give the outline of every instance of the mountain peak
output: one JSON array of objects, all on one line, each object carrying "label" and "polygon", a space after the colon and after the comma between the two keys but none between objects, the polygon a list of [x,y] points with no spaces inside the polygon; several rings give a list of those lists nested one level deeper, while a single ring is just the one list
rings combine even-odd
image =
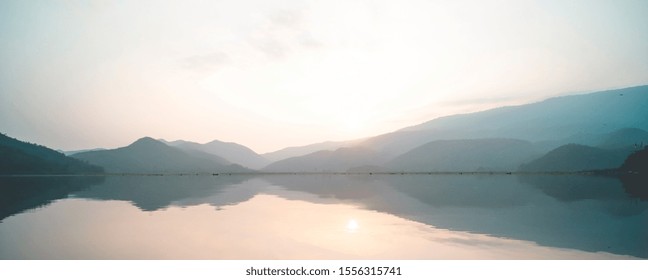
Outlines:
[{"label": "mountain peak", "polygon": [[236,143],[220,141],[221,140],[214,139],[216,140],[213,140],[204,144],[204,145],[217,144],[236,144]]},{"label": "mountain peak", "polygon": [[109,150],[81,153],[73,155],[75,157],[105,168],[108,172],[115,173],[183,173],[188,172],[192,173],[197,172],[202,173],[225,172],[248,172],[251,170],[235,166],[231,166],[228,161],[217,156],[198,151],[184,151],[178,148],[168,145],[161,141],[148,137],[143,137],[125,147]]},{"label": "mountain peak", "polygon": [[162,145],[163,146],[168,146],[162,142],[161,142],[150,137],[143,137],[130,144],[129,147],[140,146],[158,146]]}]

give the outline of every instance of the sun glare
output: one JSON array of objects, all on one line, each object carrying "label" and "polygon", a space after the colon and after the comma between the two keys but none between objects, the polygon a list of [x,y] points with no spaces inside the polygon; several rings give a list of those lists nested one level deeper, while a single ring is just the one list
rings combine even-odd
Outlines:
[{"label": "sun glare", "polygon": [[351,219],[347,222],[346,229],[347,227],[347,231],[352,233],[357,231],[359,227],[359,226],[358,222],[354,219]]},{"label": "sun glare", "polygon": [[345,128],[346,132],[351,132],[356,131],[363,128],[363,122],[360,120],[356,118],[350,118],[345,120]]}]

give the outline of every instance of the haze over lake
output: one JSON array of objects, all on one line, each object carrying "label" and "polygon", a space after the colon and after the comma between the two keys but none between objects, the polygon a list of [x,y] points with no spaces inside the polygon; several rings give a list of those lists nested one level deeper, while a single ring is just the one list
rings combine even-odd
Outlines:
[{"label": "haze over lake", "polygon": [[647,259],[648,251],[648,1],[624,0],[409,0],[405,1],[373,0],[315,1],[311,0],[61,1],[1,0],[0,9],[0,259],[578,259]]},{"label": "haze over lake", "polygon": [[2,178],[1,197],[15,197],[32,189],[64,190],[57,196],[37,195],[24,205],[4,204],[0,226],[0,258],[5,259],[418,259],[621,259],[648,258],[648,202],[628,194],[619,180],[605,177],[554,175],[521,176],[505,175],[288,175],[234,176],[111,176],[80,183],[76,177],[55,180],[34,177]]}]

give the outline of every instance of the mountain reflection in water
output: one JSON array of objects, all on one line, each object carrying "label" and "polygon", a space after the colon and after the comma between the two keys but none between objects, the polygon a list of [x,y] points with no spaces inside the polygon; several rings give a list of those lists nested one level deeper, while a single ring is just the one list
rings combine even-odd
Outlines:
[{"label": "mountain reflection in water", "polygon": [[0,178],[0,214],[0,258],[13,259],[293,259],[379,258],[384,259],[519,259],[648,258],[648,203],[626,193],[620,181],[613,178],[588,176],[434,175],[266,175],[260,176],[111,176],[88,180],[39,177]]}]

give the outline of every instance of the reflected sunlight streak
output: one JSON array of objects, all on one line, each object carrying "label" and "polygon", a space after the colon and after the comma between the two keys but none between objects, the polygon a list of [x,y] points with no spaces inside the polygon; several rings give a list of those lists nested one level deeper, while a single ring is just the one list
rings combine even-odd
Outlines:
[{"label": "reflected sunlight streak", "polygon": [[[369,211],[342,204],[318,204],[305,201],[287,200],[278,196],[262,194],[228,208],[224,211],[214,211],[213,207],[206,204],[188,207],[170,207],[160,211],[143,211],[124,201],[95,201],[79,199],[68,199],[55,202],[37,211],[23,213],[3,220],[0,226],[0,258],[53,259],[293,259],[328,259],[333,258],[356,259],[596,259],[630,258],[603,252],[594,253],[568,249],[540,246],[532,242],[443,229],[383,213]],[[360,230],[359,219],[371,231]],[[346,221],[344,228],[340,227],[340,220]],[[76,229],[75,234],[70,234],[70,229]],[[50,225],[67,225],[62,228]],[[62,213],[77,213],[72,216]]]}]

